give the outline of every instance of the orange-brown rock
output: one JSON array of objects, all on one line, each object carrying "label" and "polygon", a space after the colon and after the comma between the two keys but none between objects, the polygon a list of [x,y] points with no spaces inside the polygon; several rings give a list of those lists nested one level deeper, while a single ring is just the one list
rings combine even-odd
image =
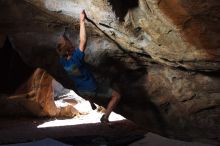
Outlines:
[{"label": "orange-brown rock", "polygon": [[48,74],[45,70],[38,68],[37,68],[33,74],[28,80],[28,81],[23,84],[17,90],[13,96],[8,97],[8,100],[12,102],[19,102],[22,106],[26,107],[24,108],[33,114],[33,115],[38,116],[62,117],[73,117],[78,114],[78,112],[73,106],[69,106],[58,108],[55,104],[53,96],[52,80],[53,80],[52,76]]}]

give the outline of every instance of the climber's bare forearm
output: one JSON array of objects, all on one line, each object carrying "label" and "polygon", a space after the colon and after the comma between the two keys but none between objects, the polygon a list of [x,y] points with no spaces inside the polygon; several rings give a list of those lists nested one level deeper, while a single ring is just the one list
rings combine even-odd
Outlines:
[{"label": "climber's bare forearm", "polygon": [[85,24],[85,20],[86,16],[85,11],[82,11],[80,15],[80,43],[79,47],[81,51],[85,51],[86,47],[87,40],[86,33]]}]

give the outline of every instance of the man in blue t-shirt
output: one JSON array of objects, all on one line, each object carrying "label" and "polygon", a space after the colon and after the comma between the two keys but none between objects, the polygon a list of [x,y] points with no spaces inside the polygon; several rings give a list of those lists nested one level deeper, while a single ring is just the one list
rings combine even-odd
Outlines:
[{"label": "man in blue t-shirt", "polygon": [[120,99],[120,94],[116,91],[109,87],[108,87],[101,85],[97,85],[95,79],[88,69],[87,69],[86,65],[84,61],[84,56],[85,56],[84,52],[86,48],[86,41],[87,43],[85,26],[86,14],[84,10],[80,13],[80,43],[78,48],[73,47],[72,43],[70,41],[65,35],[60,37],[58,41],[57,50],[61,57],[60,58],[60,62],[74,83],[77,91],[76,91],[80,96],[85,97],[103,97],[110,98],[110,100],[106,109],[105,114],[104,113],[101,119],[100,119],[102,123],[108,123],[109,121],[108,119],[110,114],[117,104]]}]

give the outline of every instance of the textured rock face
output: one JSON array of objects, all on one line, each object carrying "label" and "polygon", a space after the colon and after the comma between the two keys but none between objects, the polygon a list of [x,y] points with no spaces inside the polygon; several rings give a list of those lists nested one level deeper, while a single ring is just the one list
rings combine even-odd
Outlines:
[{"label": "textured rock face", "polygon": [[[147,77],[147,87],[148,95],[150,95],[153,103],[159,108],[165,120],[168,124],[170,128],[186,130],[187,135],[193,136],[193,133],[197,132],[199,133],[198,129],[202,128],[210,130],[214,132],[212,134],[208,132],[200,133],[202,137],[210,137],[208,138],[218,137],[219,126],[218,121],[219,116],[220,92],[219,94],[220,88],[219,84],[220,82],[220,78],[215,76],[215,75],[196,73],[195,72],[181,71],[174,69],[166,68],[154,67],[149,69]],[[174,123],[170,121],[178,121]],[[194,129],[191,128],[194,127]]]},{"label": "textured rock face", "polygon": [[[219,113],[220,97],[220,78],[219,74],[220,66],[220,36],[220,14],[219,12],[220,2],[216,0],[203,1],[201,0],[194,1],[180,0],[108,0],[93,0],[89,1],[85,0],[78,1],[74,0],[2,0],[0,4],[0,49],[4,42],[7,35],[14,48],[26,63],[34,68],[41,67],[45,69],[55,78],[68,88],[72,88],[72,83],[58,62],[58,57],[55,51],[57,37],[65,32],[74,45],[78,45],[79,22],[78,21],[80,10],[85,9],[90,21],[87,21],[88,45],[86,60],[90,63],[95,74],[99,81],[107,79],[122,92],[122,100],[119,105],[117,111],[128,118],[149,129],[168,135],[191,138],[206,138],[220,141]],[[204,129],[205,132],[201,132],[200,129]]]},{"label": "textured rock face", "polygon": [[200,138],[215,140],[219,140],[219,132],[220,128],[219,122],[220,88],[219,84],[220,82],[219,73],[201,73],[166,67],[159,65],[150,65],[144,69],[141,65],[136,62],[136,67],[131,63],[134,59],[127,56],[123,62],[129,62],[129,66],[117,60],[116,56],[105,60],[105,64],[101,64],[98,68],[102,68],[103,72],[111,81],[117,85],[123,96],[119,106],[116,111],[128,118],[143,126],[149,130],[160,133],[167,136],[170,135],[174,135],[179,138],[184,138],[200,140]]},{"label": "textured rock face", "polygon": [[28,80],[19,87],[14,93],[14,94],[6,96],[1,96],[1,101],[0,103],[2,110],[0,113],[1,116],[14,115],[18,114],[16,115],[28,114],[40,117],[46,117],[44,116],[53,117],[72,117],[76,116],[79,112],[73,107],[69,105],[64,107],[58,107],[55,105],[53,91],[52,83],[53,77],[46,72],[45,70],[38,68],[34,71],[34,72],[28,79]]},{"label": "textured rock face", "polygon": [[[78,19],[80,10],[86,9],[89,18],[95,22],[96,28],[91,22],[89,25],[93,31],[100,32],[96,27],[102,30],[112,39],[118,43],[127,50],[140,53],[147,54],[157,62],[173,66],[178,66],[195,70],[217,70],[220,68],[219,63],[219,23],[219,9],[220,5],[218,1],[214,0],[210,1],[198,1],[194,2],[181,0],[181,1],[174,0],[170,1],[162,0],[143,0],[125,1],[126,5],[123,4],[123,1],[109,0],[78,1],[73,1],[67,0],[63,1],[55,0],[25,0],[17,2],[11,0],[2,2],[4,7],[1,11],[8,14],[8,15],[1,16],[1,32],[9,33],[10,32],[52,32],[56,32],[56,36],[65,27],[69,27],[72,29],[78,29]],[[14,6],[7,9],[10,4]],[[55,38],[49,38],[54,41]]]},{"label": "textured rock face", "polygon": [[219,24],[219,6],[220,6],[219,2],[214,0],[210,1],[180,1],[174,0],[172,1],[164,0],[159,3],[159,8],[161,8],[165,13],[167,15],[171,18],[173,22],[180,30],[183,35],[184,35],[185,39],[196,47],[207,52],[207,56],[211,57],[210,58],[209,60],[214,59],[219,59],[219,38],[214,36],[219,36],[220,32],[219,27],[215,24]]}]

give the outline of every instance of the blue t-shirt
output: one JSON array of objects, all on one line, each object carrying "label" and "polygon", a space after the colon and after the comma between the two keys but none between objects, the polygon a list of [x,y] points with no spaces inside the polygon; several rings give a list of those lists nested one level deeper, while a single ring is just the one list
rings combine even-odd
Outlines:
[{"label": "blue t-shirt", "polygon": [[96,87],[96,82],[93,76],[90,72],[86,67],[86,65],[84,61],[84,56],[85,56],[84,52],[80,51],[80,50],[78,47],[72,54],[71,59],[68,60],[63,57],[60,58],[60,62],[64,67],[64,68],[70,77],[74,82],[75,86],[78,91],[92,91],[96,90],[97,86]]}]

